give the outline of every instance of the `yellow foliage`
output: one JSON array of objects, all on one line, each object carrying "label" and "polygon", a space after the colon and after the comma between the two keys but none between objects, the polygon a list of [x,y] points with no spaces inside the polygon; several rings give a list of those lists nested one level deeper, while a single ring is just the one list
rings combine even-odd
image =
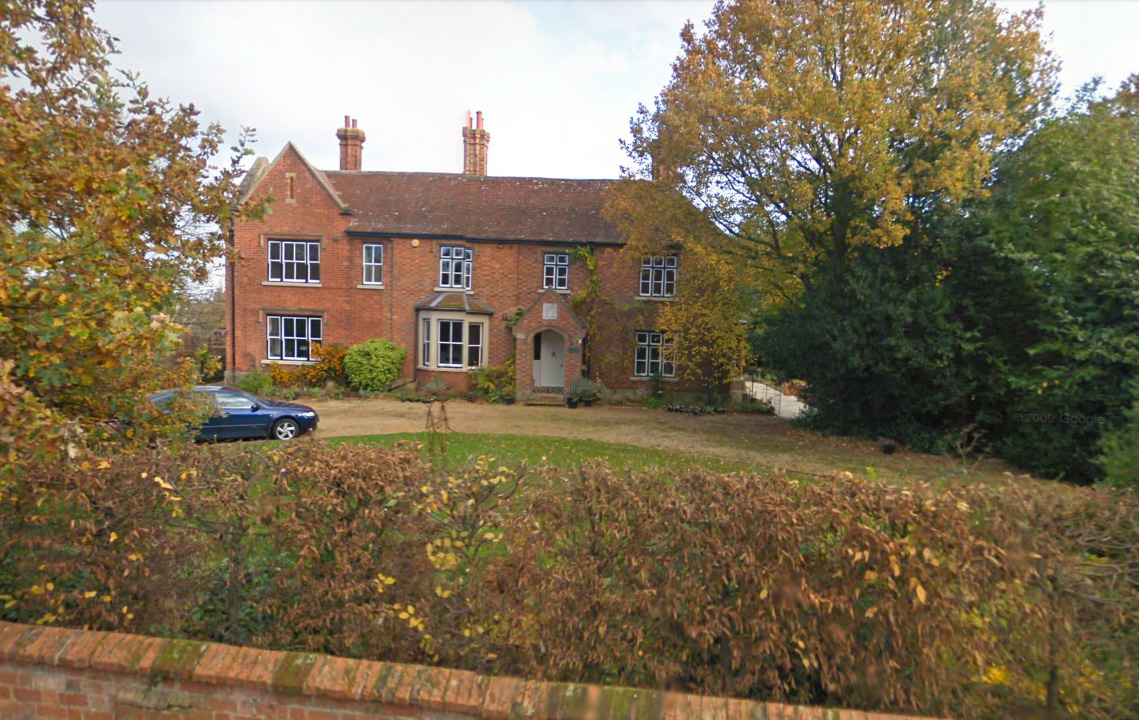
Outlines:
[{"label": "yellow foliage", "polygon": [[859,245],[889,246],[902,242],[919,214],[982,194],[995,152],[1030,129],[1036,112],[1046,104],[1055,86],[1056,65],[1044,49],[1038,11],[1007,15],[988,2],[929,2],[925,0],[769,1],[736,0],[718,3],[704,34],[690,24],[682,32],[683,51],[653,108],[643,108],[633,120],[633,140],[625,146],[638,165],[638,176],[686,195],[725,236],[718,253],[761,291],[792,297],[796,278],[806,278],[820,262],[840,263]]}]

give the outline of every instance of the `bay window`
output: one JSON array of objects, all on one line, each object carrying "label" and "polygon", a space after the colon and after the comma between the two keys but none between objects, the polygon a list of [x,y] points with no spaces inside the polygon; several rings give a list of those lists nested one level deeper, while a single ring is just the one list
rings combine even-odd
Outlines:
[{"label": "bay window", "polygon": [[483,315],[470,315],[459,312],[434,312],[421,315],[420,324],[419,351],[417,361],[418,367],[453,370],[482,367],[485,361],[487,340]]}]

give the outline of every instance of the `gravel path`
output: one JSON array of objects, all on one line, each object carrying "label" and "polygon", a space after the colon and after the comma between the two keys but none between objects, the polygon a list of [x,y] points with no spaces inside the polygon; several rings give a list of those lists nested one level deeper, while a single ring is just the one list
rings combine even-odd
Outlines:
[{"label": "gravel path", "polygon": [[[806,441],[808,435],[776,417],[755,415],[708,415],[694,416],[630,406],[600,406],[576,408],[472,403],[460,400],[445,404],[451,430],[458,432],[543,436],[594,440],[693,453],[754,463],[754,454],[731,439],[742,436],[777,436],[783,441]],[[320,414],[319,437],[417,432],[425,430],[427,405],[384,398],[310,403]]]},{"label": "gravel path", "polygon": [[[930,479],[952,470],[946,458],[901,450],[887,457],[874,442],[825,435],[794,427],[788,420],[772,416],[736,414],[694,416],[630,406],[600,406],[572,409],[556,406],[493,405],[455,400],[445,404],[450,427],[454,432],[541,436],[602,441],[648,448],[677,451],[770,468],[782,468],[823,475],[840,470],[863,474],[869,466],[880,476],[901,479]],[[330,437],[417,432],[425,430],[427,404],[404,402],[389,398],[372,398],[308,403],[321,414],[318,437]],[[986,461],[981,468],[982,475],[1001,476],[1008,468],[994,461]]]}]

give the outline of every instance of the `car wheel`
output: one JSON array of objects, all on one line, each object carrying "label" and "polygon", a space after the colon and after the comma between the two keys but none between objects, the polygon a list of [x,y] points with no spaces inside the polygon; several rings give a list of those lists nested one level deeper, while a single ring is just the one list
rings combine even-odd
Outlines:
[{"label": "car wheel", "polygon": [[272,434],[275,439],[280,440],[290,440],[296,437],[301,433],[297,422],[289,418],[284,418],[275,422],[272,428]]}]

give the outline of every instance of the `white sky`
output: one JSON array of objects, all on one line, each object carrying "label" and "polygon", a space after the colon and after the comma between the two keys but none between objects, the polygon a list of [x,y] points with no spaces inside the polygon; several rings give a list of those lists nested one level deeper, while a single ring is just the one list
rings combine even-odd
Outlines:
[{"label": "white sky", "polygon": [[[198,106],[205,122],[218,121],[231,132],[244,125],[258,129],[257,154],[273,157],[291,139],[317,167],[334,170],[339,163],[335,131],[349,113],[366,133],[364,170],[461,172],[461,130],[467,110],[482,110],[490,133],[489,166],[490,174],[576,178],[614,178],[627,161],[619,146],[639,102],[648,105],[668,81],[685,19],[700,25],[711,14],[712,0],[523,2],[461,0],[457,2],[372,2],[103,0],[95,8],[98,22],[120,41],[117,67],[139,71],[155,95]],[[1064,64],[1062,78],[1067,92],[1098,74],[1112,87],[1139,68],[1139,2],[1124,0],[1050,0],[1045,3],[1046,29],[1053,34],[1052,47]],[[1034,1],[1004,0],[999,4],[1016,9],[1033,7]]]}]

